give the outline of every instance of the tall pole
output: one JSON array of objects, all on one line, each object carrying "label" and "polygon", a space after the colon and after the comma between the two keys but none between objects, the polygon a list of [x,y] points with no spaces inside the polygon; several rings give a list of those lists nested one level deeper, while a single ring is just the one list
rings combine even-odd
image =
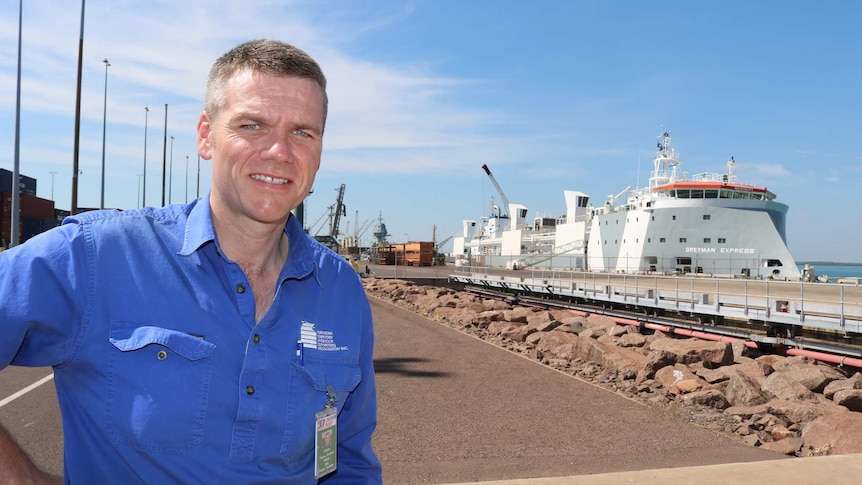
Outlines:
[{"label": "tall pole", "polygon": [[186,155],[186,159],[185,188],[185,203],[188,203],[188,173],[189,159],[188,155]]},{"label": "tall pole", "polygon": [[106,113],[107,91],[108,69],[111,65],[107,59],[104,59],[105,67],[104,99],[103,120],[103,129],[102,152],[102,163],[101,186],[101,192],[100,209],[105,209],[105,157],[106,135]]},{"label": "tall pole", "polygon": [[58,173],[55,171],[50,171],[52,181],[51,188],[51,200],[54,201],[54,183],[55,175]]},{"label": "tall pole", "polygon": [[172,203],[171,202],[172,196],[172,158],[173,146],[174,136],[170,136],[170,159],[168,173],[169,171],[168,180],[168,204]]},{"label": "tall pole", "polygon": [[18,245],[19,239],[19,210],[20,198],[19,173],[20,121],[21,75],[22,22],[23,0],[19,0],[19,30],[18,34],[17,73],[16,104],[15,132],[14,141],[14,156],[12,186],[10,241],[10,247]]},{"label": "tall pole", "polygon": [[141,179],[143,176],[143,174],[137,174],[138,184],[138,192],[136,202],[137,208],[141,208]]},{"label": "tall pole", "polygon": [[196,198],[200,198],[200,156],[198,153],[197,160],[197,172],[196,193]]},{"label": "tall pole", "polygon": [[72,183],[72,197],[70,213],[72,215],[77,214],[78,182],[79,167],[80,123],[81,99],[82,71],[83,46],[84,26],[85,0],[82,0],[79,44],[77,78],[76,111],[75,117],[74,132],[73,166]]},{"label": "tall pole", "polygon": [[165,196],[166,179],[167,171],[167,127],[168,109],[168,105],[166,102],[165,107],[165,124],[164,131],[163,154],[163,163],[162,194],[161,205],[164,206],[166,201]]},{"label": "tall pole", "polygon": [[148,107],[145,107],[145,121],[144,144],[144,152],[143,175],[142,173],[143,181],[142,197],[141,201],[142,207],[146,207],[146,175],[147,171],[146,167],[147,153],[147,126],[148,114],[149,110]]}]

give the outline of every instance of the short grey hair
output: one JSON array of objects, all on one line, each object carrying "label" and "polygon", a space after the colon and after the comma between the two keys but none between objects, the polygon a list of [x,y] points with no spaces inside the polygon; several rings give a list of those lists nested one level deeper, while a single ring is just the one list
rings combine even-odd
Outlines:
[{"label": "short grey hair", "polygon": [[225,105],[225,84],[236,73],[243,70],[250,70],[275,75],[300,77],[315,81],[323,92],[324,126],[328,110],[328,98],[326,92],[326,79],[318,63],[304,51],[288,43],[272,40],[260,39],[246,42],[238,45],[217,59],[210,70],[207,84],[204,108],[210,118],[214,119]]}]

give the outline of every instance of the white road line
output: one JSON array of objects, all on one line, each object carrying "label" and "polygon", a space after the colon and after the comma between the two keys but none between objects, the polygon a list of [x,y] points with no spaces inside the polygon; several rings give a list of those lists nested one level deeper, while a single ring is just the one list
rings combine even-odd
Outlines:
[{"label": "white road line", "polygon": [[52,373],[27,387],[19,391],[0,401],[0,408],[10,403],[18,398],[35,389],[45,383],[53,379],[54,375]]}]

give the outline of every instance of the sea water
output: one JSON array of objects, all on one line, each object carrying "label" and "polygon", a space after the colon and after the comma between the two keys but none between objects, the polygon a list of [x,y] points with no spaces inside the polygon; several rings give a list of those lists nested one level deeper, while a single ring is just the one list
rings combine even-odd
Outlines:
[{"label": "sea water", "polygon": [[[828,276],[828,282],[835,283],[839,278],[858,277],[862,281],[862,264],[821,263],[809,263],[814,269],[815,276]],[[801,274],[805,264],[797,264]]]}]

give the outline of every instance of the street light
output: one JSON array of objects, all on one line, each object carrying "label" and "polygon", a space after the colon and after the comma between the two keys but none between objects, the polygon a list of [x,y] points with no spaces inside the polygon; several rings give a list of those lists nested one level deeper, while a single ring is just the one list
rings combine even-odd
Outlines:
[{"label": "street light", "polygon": [[146,206],[145,198],[146,200],[146,166],[147,144],[147,126],[148,114],[149,110],[148,107],[145,107],[145,121],[144,144],[144,154],[143,175],[142,173],[143,181],[143,186],[141,202],[141,206],[144,207]]},{"label": "street light", "polygon": [[58,173],[55,171],[50,171],[52,181],[51,188],[51,199],[53,202],[54,198],[54,176]]},{"label": "street light", "polygon": [[136,202],[137,208],[141,208],[141,179],[143,176],[143,174],[137,174],[138,182],[138,192]]},{"label": "street light", "polygon": [[103,120],[103,131],[102,154],[101,190],[100,209],[105,209],[105,157],[106,135],[106,112],[107,92],[108,68],[111,65],[107,59],[104,59],[105,67],[104,97]]},{"label": "street light", "polygon": [[185,186],[185,202],[187,205],[188,201],[188,171],[189,157],[190,156],[186,155]]},{"label": "street light", "polygon": [[168,173],[169,171],[168,182],[168,204],[172,203],[171,202],[172,190],[172,158],[173,146],[174,136],[170,136],[170,159]]},{"label": "street light", "polygon": [[200,197],[200,160],[201,158],[199,154],[197,157],[197,172],[196,193],[196,198]]}]

